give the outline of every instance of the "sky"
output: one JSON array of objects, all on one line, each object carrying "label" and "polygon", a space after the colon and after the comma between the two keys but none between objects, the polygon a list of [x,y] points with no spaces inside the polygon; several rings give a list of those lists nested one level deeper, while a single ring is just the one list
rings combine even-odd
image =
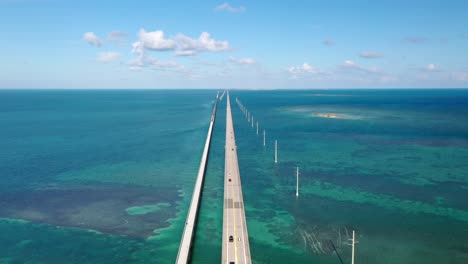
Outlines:
[{"label": "sky", "polygon": [[174,0],[154,1],[24,0],[0,0],[0,89],[33,88],[191,88],[268,89],[365,88],[468,88],[468,0],[457,0],[392,0],[372,1],[366,0],[248,1]]}]

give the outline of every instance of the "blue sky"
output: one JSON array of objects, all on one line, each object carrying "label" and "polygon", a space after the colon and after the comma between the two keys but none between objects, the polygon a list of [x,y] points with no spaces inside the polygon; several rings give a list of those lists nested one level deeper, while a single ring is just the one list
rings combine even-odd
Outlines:
[{"label": "blue sky", "polygon": [[255,89],[320,88],[407,88],[468,87],[468,1],[402,1],[398,0],[388,1],[337,0],[319,1],[143,1],[0,0],[0,30],[2,37],[0,44],[0,88],[232,88]]}]

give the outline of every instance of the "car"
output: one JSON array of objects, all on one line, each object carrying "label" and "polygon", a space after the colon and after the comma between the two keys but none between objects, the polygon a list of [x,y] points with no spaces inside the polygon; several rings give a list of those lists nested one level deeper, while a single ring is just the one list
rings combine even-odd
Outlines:
[{"label": "car", "polygon": [[230,236],[229,237],[229,242],[233,242],[234,240],[232,235]]}]

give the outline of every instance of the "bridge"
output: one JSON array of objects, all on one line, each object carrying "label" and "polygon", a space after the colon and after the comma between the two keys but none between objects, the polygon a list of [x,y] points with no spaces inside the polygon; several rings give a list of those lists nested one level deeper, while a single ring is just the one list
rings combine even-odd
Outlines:
[{"label": "bridge", "polygon": [[184,264],[189,262],[191,250],[194,231],[196,227],[196,222],[197,218],[200,199],[201,194],[203,185],[205,172],[208,159],[208,154],[210,146],[213,128],[215,121],[219,94],[218,92],[216,99],[211,118],[207,136],[197,177],[193,193],[192,198],[183,233],[176,261],[177,264]]},{"label": "bridge", "polygon": [[240,175],[237,156],[237,152],[230,102],[229,91],[227,95],[226,124],[226,140],[225,151],[224,194],[223,224],[222,255],[222,264],[244,264],[251,263],[251,259],[249,242],[247,228]]},{"label": "bridge", "polygon": [[[229,92],[227,92],[226,121],[225,165],[224,180],[224,197],[223,220],[222,257],[221,263],[226,264],[250,264],[251,260],[250,249],[247,228],[239,169],[231,109]],[[177,264],[185,264],[190,262],[190,256],[198,212],[200,199],[202,191],[205,173],[213,128],[216,116],[217,106],[218,102],[224,97],[224,92],[220,97],[218,92],[212,114],[204,149],[187,217],[176,261]]]}]

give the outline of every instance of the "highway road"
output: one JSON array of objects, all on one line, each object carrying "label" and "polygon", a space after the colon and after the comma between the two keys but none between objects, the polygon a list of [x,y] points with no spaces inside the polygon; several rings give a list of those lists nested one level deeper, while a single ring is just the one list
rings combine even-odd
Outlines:
[{"label": "highway road", "polygon": [[223,264],[238,264],[251,263],[251,259],[249,241],[244,206],[241,181],[238,163],[237,153],[233,123],[231,111],[229,92],[227,93],[226,124],[226,143],[225,147],[224,200],[223,218],[222,261]]}]

